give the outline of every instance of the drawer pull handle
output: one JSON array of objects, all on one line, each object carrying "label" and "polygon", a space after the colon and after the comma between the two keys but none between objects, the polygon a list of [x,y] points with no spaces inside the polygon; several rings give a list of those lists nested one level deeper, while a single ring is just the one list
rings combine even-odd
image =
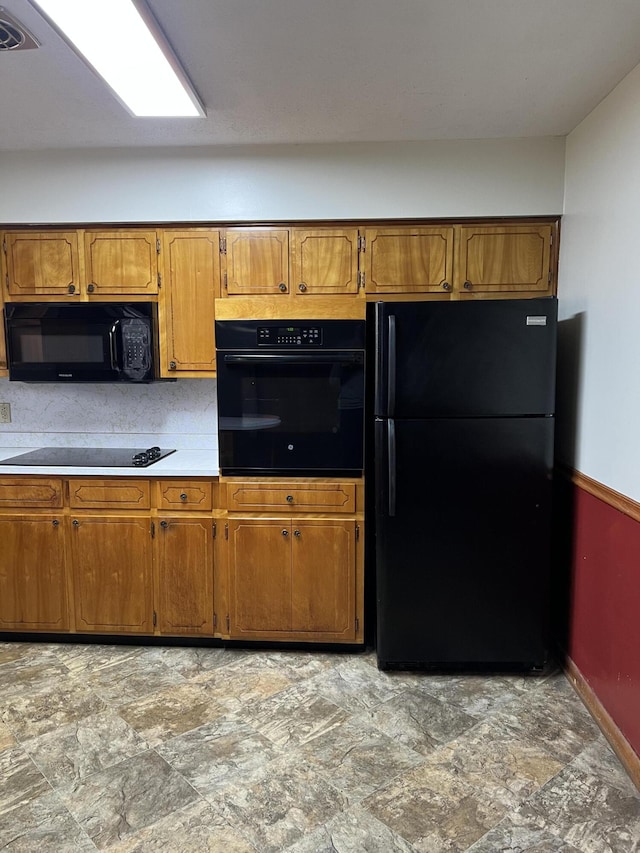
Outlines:
[{"label": "drawer pull handle", "polygon": [[442,284],[442,288],[446,291],[450,291],[452,288],[451,284],[449,282],[445,281]]},{"label": "drawer pull handle", "polygon": [[296,529],[294,532],[294,536],[298,538],[302,537],[301,536],[301,534],[300,530]]},{"label": "drawer pull handle", "polygon": [[298,287],[300,292],[306,292],[307,288],[306,284],[304,283],[300,283]]},{"label": "drawer pull handle", "polygon": [[278,286],[280,292],[285,292],[287,291],[287,287],[285,283],[283,282],[281,282]]},{"label": "drawer pull handle", "polygon": [[282,536],[286,537],[290,534],[289,533],[288,529],[283,529],[282,532]]},{"label": "drawer pull handle", "polygon": [[286,501],[289,503],[293,503],[294,499],[295,498],[291,495],[287,495],[286,497]]},{"label": "drawer pull handle", "polygon": [[53,527],[56,528],[59,526],[59,520],[55,519],[52,522]]},{"label": "drawer pull handle", "polygon": [[183,492],[183,493],[180,494],[180,500],[184,502],[185,500],[186,502],[188,497],[187,494]]},{"label": "drawer pull handle", "polygon": [[162,520],[160,523],[160,526],[164,529],[168,528],[169,525],[167,521],[166,520]]},{"label": "drawer pull handle", "polygon": [[472,289],[472,282],[467,280],[468,281],[465,281],[463,286],[464,286],[465,289],[470,290]]},{"label": "drawer pull handle", "polygon": [[72,284],[71,283],[68,287],[68,293],[70,294],[74,294],[75,292],[75,286]]},{"label": "drawer pull handle", "polygon": [[88,284],[88,285],[87,289],[89,293],[93,293],[95,290],[95,284],[93,283]]},{"label": "drawer pull handle", "polygon": [[72,523],[75,528],[79,527],[79,521],[76,519],[74,519]]}]

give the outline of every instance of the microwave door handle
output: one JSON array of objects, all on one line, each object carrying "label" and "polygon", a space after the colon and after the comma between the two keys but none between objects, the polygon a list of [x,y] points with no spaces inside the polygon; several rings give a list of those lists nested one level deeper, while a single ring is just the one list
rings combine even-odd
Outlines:
[{"label": "microwave door handle", "polygon": [[120,320],[116,320],[112,325],[108,332],[109,338],[109,343],[111,367],[114,371],[118,371],[119,369],[117,354],[116,329],[120,323]]}]

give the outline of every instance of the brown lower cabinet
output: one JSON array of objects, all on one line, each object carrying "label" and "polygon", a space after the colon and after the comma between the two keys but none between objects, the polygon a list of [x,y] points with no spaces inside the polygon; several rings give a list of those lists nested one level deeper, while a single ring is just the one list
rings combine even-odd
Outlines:
[{"label": "brown lower cabinet", "polygon": [[356,583],[356,520],[273,519],[269,520],[242,518],[229,520],[230,555],[230,637],[235,639],[280,638],[293,635],[300,639],[355,642],[357,631],[355,597]]},{"label": "brown lower cabinet", "polygon": [[157,577],[157,626],[161,634],[176,635],[212,635],[214,630],[213,623],[213,530],[211,517],[190,518],[184,515],[177,517],[162,516],[156,523],[155,550]]},{"label": "brown lower cabinet", "polygon": [[78,516],[71,518],[70,525],[71,560],[74,583],[75,609],[75,627],[78,632],[153,634],[154,613],[153,604],[152,545],[149,516]]},{"label": "brown lower cabinet", "polygon": [[213,549],[212,480],[151,480],[134,478],[56,478],[0,477],[0,630],[143,635],[213,635]]},{"label": "brown lower cabinet", "polygon": [[61,514],[44,513],[40,515],[6,515],[0,517],[0,630],[18,630],[23,631],[40,630],[65,632],[69,630],[68,570],[65,545],[66,539]]},{"label": "brown lower cabinet", "polygon": [[16,476],[0,478],[0,631],[12,631],[117,635],[196,636],[238,640],[267,640],[342,643],[358,643],[363,641],[363,544],[360,533],[363,521],[362,482],[312,478],[288,481],[269,479],[228,480],[223,485],[214,479],[58,478]]}]

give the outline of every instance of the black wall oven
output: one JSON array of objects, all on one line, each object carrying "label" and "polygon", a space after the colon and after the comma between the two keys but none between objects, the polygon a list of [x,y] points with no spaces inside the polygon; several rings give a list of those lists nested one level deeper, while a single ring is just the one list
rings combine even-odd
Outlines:
[{"label": "black wall oven", "polygon": [[364,396],[365,378],[365,321],[343,320],[270,320],[248,321],[224,320],[216,322],[220,467],[223,475],[360,476],[363,469]]}]

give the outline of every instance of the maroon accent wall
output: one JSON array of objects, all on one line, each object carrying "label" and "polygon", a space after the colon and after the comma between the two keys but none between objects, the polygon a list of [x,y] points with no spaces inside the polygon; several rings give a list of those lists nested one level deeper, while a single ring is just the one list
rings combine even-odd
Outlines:
[{"label": "maroon accent wall", "polygon": [[573,547],[569,618],[568,653],[635,752],[640,754],[640,523],[575,485],[573,503]]}]

